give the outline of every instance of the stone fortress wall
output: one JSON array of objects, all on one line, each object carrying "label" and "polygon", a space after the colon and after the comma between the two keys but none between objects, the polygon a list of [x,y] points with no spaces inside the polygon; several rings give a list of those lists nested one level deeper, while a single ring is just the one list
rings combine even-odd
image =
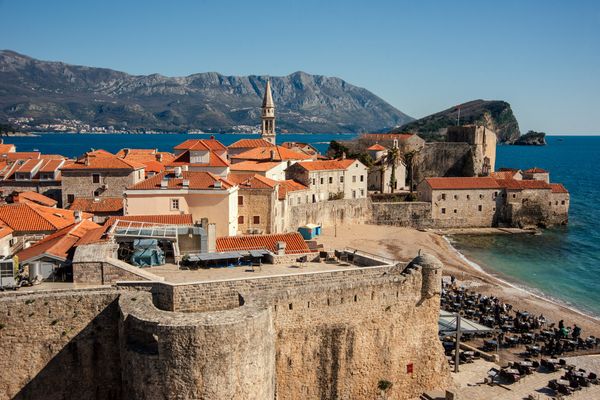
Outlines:
[{"label": "stone fortress wall", "polygon": [[450,376],[437,335],[441,273],[439,261],[420,257],[414,266],[386,266],[249,279],[183,284],[156,282],[125,282],[106,290],[72,291],[49,294],[5,294],[0,299],[0,354],[5,371],[18,371],[11,379],[0,378],[1,398],[175,399],[200,398],[213,399],[295,399],[300,395],[306,399],[377,398],[377,382],[386,379],[394,384],[387,397],[391,399],[404,399],[417,396],[423,391],[444,386]]}]

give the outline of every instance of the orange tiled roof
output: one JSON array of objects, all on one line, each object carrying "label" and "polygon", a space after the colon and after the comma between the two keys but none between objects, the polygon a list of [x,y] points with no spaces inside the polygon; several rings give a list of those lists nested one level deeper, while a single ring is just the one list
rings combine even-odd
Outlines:
[{"label": "orange tiled roof", "polygon": [[191,214],[176,214],[170,215],[166,214],[164,215],[136,215],[114,216],[109,217],[105,223],[105,226],[109,226],[114,224],[118,220],[127,221],[144,222],[161,224],[176,225],[193,225],[193,218]]},{"label": "orange tiled roof", "polygon": [[297,160],[307,160],[312,158],[312,156],[302,152],[291,150],[281,146],[273,146],[269,147],[262,147],[252,148],[234,156],[230,159],[263,161],[274,161]]},{"label": "orange tiled roof", "polygon": [[[26,203],[19,203],[1,206],[0,209],[0,220],[17,232],[42,232],[55,231],[71,225],[75,222],[74,212],[70,210],[42,206],[28,202]],[[91,214],[83,213],[82,218],[90,218]]]},{"label": "orange tiled roof", "polygon": [[212,137],[209,139],[189,139],[178,145],[174,147],[174,150],[226,150],[227,148],[220,142]]},{"label": "orange tiled roof", "polygon": [[515,175],[520,171],[517,170],[503,170],[491,173],[491,176],[496,179],[513,179]]},{"label": "orange tiled roof", "polygon": [[232,182],[238,185],[241,189],[245,188],[254,189],[273,189],[277,184],[277,182],[273,180],[257,174],[230,174],[227,179]]},{"label": "orange tiled roof", "polygon": [[512,179],[502,180],[498,179],[497,181],[503,188],[508,189],[514,190],[533,189],[551,189],[550,185],[543,181],[537,180],[516,180]]},{"label": "orange tiled roof", "polygon": [[161,183],[164,178],[168,180],[168,189],[184,189],[183,182],[185,180],[189,181],[189,189],[201,190],[202,189],[215,189],[215,182],[221,182],[222,189],[227,189],[234,186],[231,182],[208,172],[194,171],[182,171],[182,176],[179,178],[175,177],[174,171],[160,173],[149,178],[144,181],[140,182],[129,188],[132,190],[154,190],[161,189]]},{"label": "orange tiled roof", "polygon": [[165,165],[172,162],[175,157],[172,153],[166,152],[159,152],[155,149],[122,149],[115,155],[128,161],[132,161],[144,164],[148,166],[149,163],[161,163]]},{"label": "orange tiled roof", "polygon": [[24,163],[20,165],[16,171],[17,172],[29,173],[36,169],[43,161],[39,159],[29,159],[24,162]]},{"label": "orange tiled roof", "polygon": [[102,197],[100,198],[76,198],[73,202],[69,207],[70,210],[76,210],[83,211],[91,213],[102,213],[113,212],[111,213],[121,212],[123,209],[123,199],[119,197]]},{"label": "orange tiled roof", "polygon": [[549,172],[545,170],[540,168],[534,167],[535,168],[531,168],[524,171],[526,173],[547,173]]},{"label": "orange tiled roof", "polygon": [[357,160],[351,159],[340,159],[338,160],[321,160],[306,162],[300,162],[296,164],[308,171],[334,170],[345,170]]},{"label": "orange tiled roof", "polygon": [[89,151],[85,153],[85,154],[89,156],[104,157],[104,156],[111,157],[115,156],[114,154],[102,149],[93,149]]},{"label": "orange tiled roof", "polygon": [[9,153],[3,154],[0,156],[9,160],[26,159],[40,159],[40,152],[13,152]]},{"label": "orange tiled roof", "polygon": [[229,162],[225,159],[213,151],[209,151],[209,163],[190,163],[190,151],[188,150],[182,153],[176,157],[172,162],[167,165],[170,167],[188,165],[198,166],[217,167],[225,167],[229,166]]},{"label": "orange tiled roof", "polygon": [[40,154],[40,159],[51,160],[64,160],[66,157],[63,156],[58,154]]},{"label": "orange tiled roof", "polygon": [[300,183],[293,180],[285,180],[283,181],[278,181],[279,185],[280,184],[278,196],[279,200],[284,200],[289,192],[299,191],[308,189],[308,187]]},{"label": "orange tiled roof", "polygon": [[264,172],[281,165],[281,161],[273,161],[275,162],[267,161],[243,161],[231,165],[231,171],[259,171]]},{"label": "orange tiled roof", "polygon": [[68,226],[46,237],[30,247],[19,252],[18,255],[20,262],[26,262],[31,259],[45,255],[52,256],[61,260],[66,260],[70,255],[72,249],[77,245],[79,241],[91,231],[102,229],[99,225],[89,220],[85,220]]},{"label": "orange tiled roof", "polygon": [[6,144],[2,143],[1,145],[0,143],[0,154],[2,154],[16,151],[16,148],[14,144]]},{"label": "orange tiled roof", "polygon": [[136,170],[144,168],[144,164],[134,161],[130,161],[111,155],[89,156],[89,154],[74,162],[66,164],[62,167],[62,171],[81,170]]},{"label": "orange tiled roof", "polygon": [[501,188],[498,182],[493,177],[436,177],[432,178],[425,178],[426,181],[432,189],[437,190],[447,189],[448,190],[482,189],[497,189]]},{"label": "orange tiled roof", "polygon": [[241,139],[228,146],[228,148],[236,149],[239,148],[247,148],[270,147],[274,147],[274,145],[268,141],[261,138],[259,139]]},{"label": "orange tiled roof", "polygon": [[17,203],[30,201],[47,207],[52,207],[56,206],[58,202],[53,199],[36,192],[30,191],[25,191],[17,194],[17,196],[13,196],[13,201]]},{"label": "orange tiled roof", "polygon": [[376,151],[382,151],[387,149],[383,146],[377,143],[367,148],[367,150]]},{"label": "orange tiled roof", "polygon": [[237,236],[221,237],[216,239],[216,248],[218,252],[266,249],[275,253],[277,242],[286,242],[286,254],[303,253],[309,253],[310,250],[301,235],[297,232],[292,233],[264,235],[253,235]]},{"label": "orange tiled roof", "polygon": [[569,193],[567,189],[561,184],[557,183],[550,183],[552,193],[563,193],[567,194]]},{"label": "orange tiled roof", "polygon": [[63,162],[63,159],[48,159],[50,160],[45,160],[43,165],[42,166],[39,171],[42,172],[53,172],[61,166]]},{"label": "orange tiled roof", "polygon": [[6,225],[2,223],[0,223],[0,238],[3,238],[13,233],[13,229]]}]

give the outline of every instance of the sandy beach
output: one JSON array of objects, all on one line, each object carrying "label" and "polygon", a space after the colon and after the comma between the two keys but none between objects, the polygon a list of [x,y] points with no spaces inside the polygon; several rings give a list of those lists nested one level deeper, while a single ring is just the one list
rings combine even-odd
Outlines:
[{"label": "sandy beach", "polygon": [[516,310],[525,310],[535,314],[542,314],[551,321],[556,322],[562,319],[568,325],[576,324],[582,328],[584,336],[592,335],[600,337],[600,320],[534,294],[495,277],[484,271],[477,268],[475,264],[470,262],[450,245],[444,237],[432,232],[424,232],[409,228],[385,226],[367,225],[344,225],[324,228],[323,233],[319,240],[327,248],[338,248],[349,247],[359,249],[403,261],[408,261],[415,257],[419,250],[433,254],[444,263],[444,276],[453,275],[458,279],[459,283],[483,294],[497,296],[503,301],[513,305]]}]

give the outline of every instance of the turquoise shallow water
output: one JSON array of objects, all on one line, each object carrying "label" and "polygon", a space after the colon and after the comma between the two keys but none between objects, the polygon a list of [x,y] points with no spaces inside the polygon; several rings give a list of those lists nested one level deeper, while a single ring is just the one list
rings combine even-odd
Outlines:
[{"label": "turquoise shallow water", "polygon": [[547,230],[540,236],[524,235],[500,236],[458,236],[450,238],[454,246],[470,259],[481,265],[486,270],[497,273],[510,281],[523,284],[546,296],[554,298],[589,313],[600,316],[600,223],[600,182],[597,162],[600,157],[600,137],[553,136],[548,138],[549,145],[544,147],[499,146],[496,166],[524,168],[535,166],[550,170],[551,181],[563,183],[571,193],[570,220],[568,226]]},{"label": "turquoise shallow water", "polygon": [[[549,145],[544,147],[510,146],[499,146],[497,150],[497,166],[525,168],[535,166],[551,170],[551,180],[565,184],[571,194],[570,222],[568,226],[546,231],[540,236],[519,235],[509,236],[464,236],[452,238],[456,247],[468,257],[488,270],[499,274],[509,280],[523,284],[544,294],[596,315],[600,316],[600,231],[597,226],[600,222],[600,190],[597,161],[600,157],[600,137],[555,136],[548,138]],[[168,151],[175,145],[189,138],[205,138],[210,135],[189,135],[171,134],[149,135],[92,135],[46,134],[41,137],[16,137],[5,140],[17,145],[20,151],[40,150],[45,153],[58,153],[70,156],[76,156],[91,148],[103,148],[113,152],[125,147],[152,148]],[[315,134],[311,135],[279,134],[278,141],[308,141],[324,152],[330,140],[343,140],[353,138],[353,134],[339,135]],[[225,144],[229,144],[248,135],[229,134],[215,136]]]}]

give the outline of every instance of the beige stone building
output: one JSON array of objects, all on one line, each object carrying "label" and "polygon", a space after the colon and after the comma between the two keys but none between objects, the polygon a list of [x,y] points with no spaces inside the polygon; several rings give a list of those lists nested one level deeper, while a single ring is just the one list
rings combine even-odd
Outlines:
[{"label": "beige stone building", "polygon": [[216,223],[217,236],[225,236],[236,235],[238,231],[238,186],[227,180],[209,172],[183,171],[177,169],[172,172],[164,172],[129,187],[125,192],[124,215],[164,215],[192,214],[194,221],[199,221],[203,218],[207,218],[210,223]]},{"label": "beige stone building", "polygon": [[339,160],[331,160],[299,162],[290,166],[286,171],[286,177],[301,183],[309,188],[310,192],[310,202],[313,203],[336,199],[358,199],[367,197],[367,184],[368,172],[367,167],[358,160],[350,159],[341,159]]},{"label": "beige stone building", "polygon": [[233,174],[229,176],[228,180],[238,185],[237,207],[238,209],[238,234],[266,234],[277,233],[276,224],[278,218],[282,218],[280,207],[278,207],[278,196],[279,184],[275,181],[257,174]]},{"label": "beige stone building", "polygon": [[497,138],[496,133],[483,126],[471,125],[453,126],[447,128],[447,141],[457,143],[467,143],[472,146],[474,167],[477,175],[484,176],[488,176],[495,171],[496,149]]},{"label": "beige stone building", "polygon": [[[406,166],[398,148],[395,160],[393,160],[390,150],[379,144],[371,145],[367,150],[374,163],[369,167],[368,178],[368,190],[379,193],[390,193],[406,189]],[[392,171],[395,177],[392,185]],[[394,162],[394,168],[391,167]]]},{"label": "beige stone building", "polygon": [[145,165],[134,161],[128,161],[103,151],[94,151],[87,153],[74,162],[67,163],[61,168],[62,180],[62,206],[68,206],[77,198],[93,199],[98,198],[121,198],[125,189],[145,179]]}]

